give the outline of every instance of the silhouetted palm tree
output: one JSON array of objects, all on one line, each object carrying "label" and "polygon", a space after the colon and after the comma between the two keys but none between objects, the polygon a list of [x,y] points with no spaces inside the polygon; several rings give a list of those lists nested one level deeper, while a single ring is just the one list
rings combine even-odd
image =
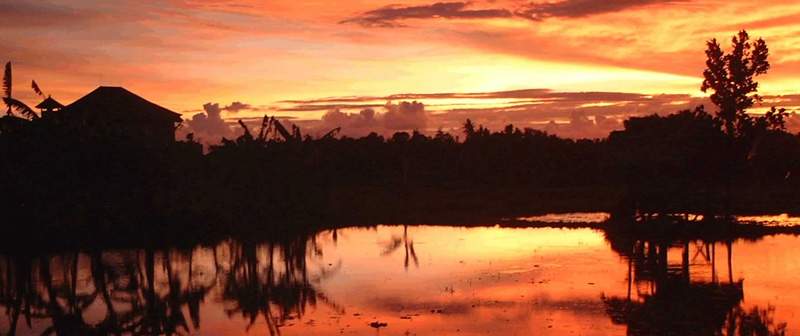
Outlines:
[{"label": "silhouetted palm tree", "polygon": [[[22,114],[22,115],[31,119],[37,119],[39,116],[28,106],[24,103],[12,97],[12,73],[11,62],[7,62],[4,69],[3,86],[4,94],[3,101],[7,107],[7,115],[12,116],[14,110]],[[36,86],[37,90],[38,86]]]}]

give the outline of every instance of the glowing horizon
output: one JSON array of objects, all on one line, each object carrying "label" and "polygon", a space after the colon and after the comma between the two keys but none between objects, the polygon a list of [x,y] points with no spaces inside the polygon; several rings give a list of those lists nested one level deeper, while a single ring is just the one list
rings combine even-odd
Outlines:
[{"label": "glowing horizon", "polygon": [[[33,79],[63,103],[69,103],[100,85],[123,86],[190,119],[208,102],[220,103],[222,119],[257,117],[265,113],[309,121],[317,120],[333,109],[356,114],[365,106],[338,106],[310,111],[288,110],[284,101],[356,96],[383,97],[400,94],[425,94],[543,89],[561,92],[608,92],[654,95],[682,95],[673,105],[703,96],[699,89],[705,58],[705,41],[716,37],[725,46],[736,30],[747,29],[753,37],[764,37],[770,48],[771,71],[760,79],[763,95],[794,95],[800,76],[800,52],[794,46],[800,26],[800,5],[786,0],[757,5],[747,1],[705,2],[664,0],[624,1],[605,4],[575,0],[530,3],[513,0],[462,2],[408,1],[389,6],[393,2],[343,1],[333,5],[323,1],[273,4],[254,1],[165,1],[143,4],[133,1],[98,3],[91,1],[38,1],[18,0],[0,5],[0,17],[15,24],[4,26],[0,41],[9,48],[0,57],[14,64],[15,96],[30,104],[38,102],[28,86]],[[425,127],[449,129],[457,117],[463,120],[473,110],[490,108],[494,102],[451,99],[446,102],[421,99],[429,111],[460,110],[449,118],[431,118]],[[574,120],[575,105],[561,107],[557,115],[538,116],[533,112],[496,114],[497,121],[528,125]],[[587,112],[589,116],[617,117],[647,112],[617,105],[616,111]],[[601,107],[605,100],[585,102],[590,107]],[[371,103],[380,111],[387,101]],[[240,108],[224,109],[237,101]]]}]

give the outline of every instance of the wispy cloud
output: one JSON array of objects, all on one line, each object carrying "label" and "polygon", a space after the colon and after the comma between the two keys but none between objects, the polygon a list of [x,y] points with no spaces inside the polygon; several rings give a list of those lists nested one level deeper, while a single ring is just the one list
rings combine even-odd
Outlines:
[{"label": "wispy cloud", "polygon": [[302,100],[286,100],[281,102],[304,107],[304,111],[313,111],[312,106],[318,106],[323,109],[331,108],[364,107],[364,105],[352,104],[361,102],[433,99],[504,99],[569,102],[581,103],[586,102],[611,101],[617,102],[622,101],[628,102],[650,100],[651,96],[645,94],[617,92],[560,92],[547,89],[540,89],[528,89],[486,92],[456,93],[408,93],[383,96],[363,96],[331,97]]},{"label": "wispy cloud", "polygon": [[234,101],[229,105],[222,108],[222,109],[231,113],[237,113],[241,111],[250,110],[255,110],[255,109],[251,104],[243,103],[238,101]]},{"label": "wispy cloud", "polygon": [[531,3],[515,10],[515,15],[525,18],[537,21],[553,17],[568,18],[575,18],[607,13],[617,12],[648,5],[686,2],[689,0],[618,0],[608,1],[586,0],[565,0],[558,2]]},{"label": "wispy cloud", "polygon": [[[368,11],[355,17],[340,21],[340,23],[354,23],[366,27],[392,28],[405,26],[402,20],[413,19],[481,19],[504,18],[518,18],[540,21],[551,17],[568,18],[577,18],[600,14],[616,12],[649,5],[685,2],[690,0],[620,0],[608,1],[586,0],[564,0],[557,2],[532,2],[521,6],[513,3],[506,4],[508,8],[499,7],[480,9],[474,9],[474,2],[439,2],[428,5],[406,6],[392,5]],[[492,0],[490,4],[496,4]]]},{"label": "wispy cloud", "polygon": [[369,11],[355,17],[341,21],[340,23],[353,23],[361,25],[365,27],[381,27],[385,28],[400,27],[404,26],[400,21],[408,19],[431,19],[435,18],[448,19],[473,19],[504,18],[513,16],[512,12],[506,9],[499,8],[479,9],[471,9],[472,3],[466,2],[440,2],[429,5],[413,6],[404,6],[392,5]]}]

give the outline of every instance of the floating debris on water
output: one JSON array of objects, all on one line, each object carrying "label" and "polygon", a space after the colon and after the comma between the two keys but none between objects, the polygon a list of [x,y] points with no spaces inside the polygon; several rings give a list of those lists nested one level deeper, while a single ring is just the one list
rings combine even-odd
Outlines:
[{"label": "floating debris on water", "polygon": [[370,327],[378,329],[387,327],[388,325],[388,323],[384,322],[374,321],[369,324]]}]

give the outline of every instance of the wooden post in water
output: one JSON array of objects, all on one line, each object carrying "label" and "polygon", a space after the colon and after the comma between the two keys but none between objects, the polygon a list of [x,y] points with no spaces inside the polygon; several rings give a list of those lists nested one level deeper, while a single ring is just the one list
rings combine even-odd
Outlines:
[{"label": "wooden post in water", "polygon": [[715,262],[716,257],[715,252],[715,248],[716,242],[712,242],[711,245],[711,250],[710,254],[712,271],[712,283],[717,283],[716,267]]},{"label": "wooden post in water", "polygon": [[630,301],[631,299],[632,278],[632,258],[634,254],[632,253],[630,257],[628,259],[628,267],[627,286],[627,300]]},{"label": "wooden post in water", "polygon": [[731,240],[726,242],[727,254],[728,271],[729,277],[729,283],[733,283],[732,272],[732,244]]},{"label": "wooden post in water", "polygon": [[687,240],[684,244],[682,254],[682,270],[684,274],[683,275],[685,282],[689,283],[690,282],[689,265],[690,261],[689,260],[689,244]]}]

